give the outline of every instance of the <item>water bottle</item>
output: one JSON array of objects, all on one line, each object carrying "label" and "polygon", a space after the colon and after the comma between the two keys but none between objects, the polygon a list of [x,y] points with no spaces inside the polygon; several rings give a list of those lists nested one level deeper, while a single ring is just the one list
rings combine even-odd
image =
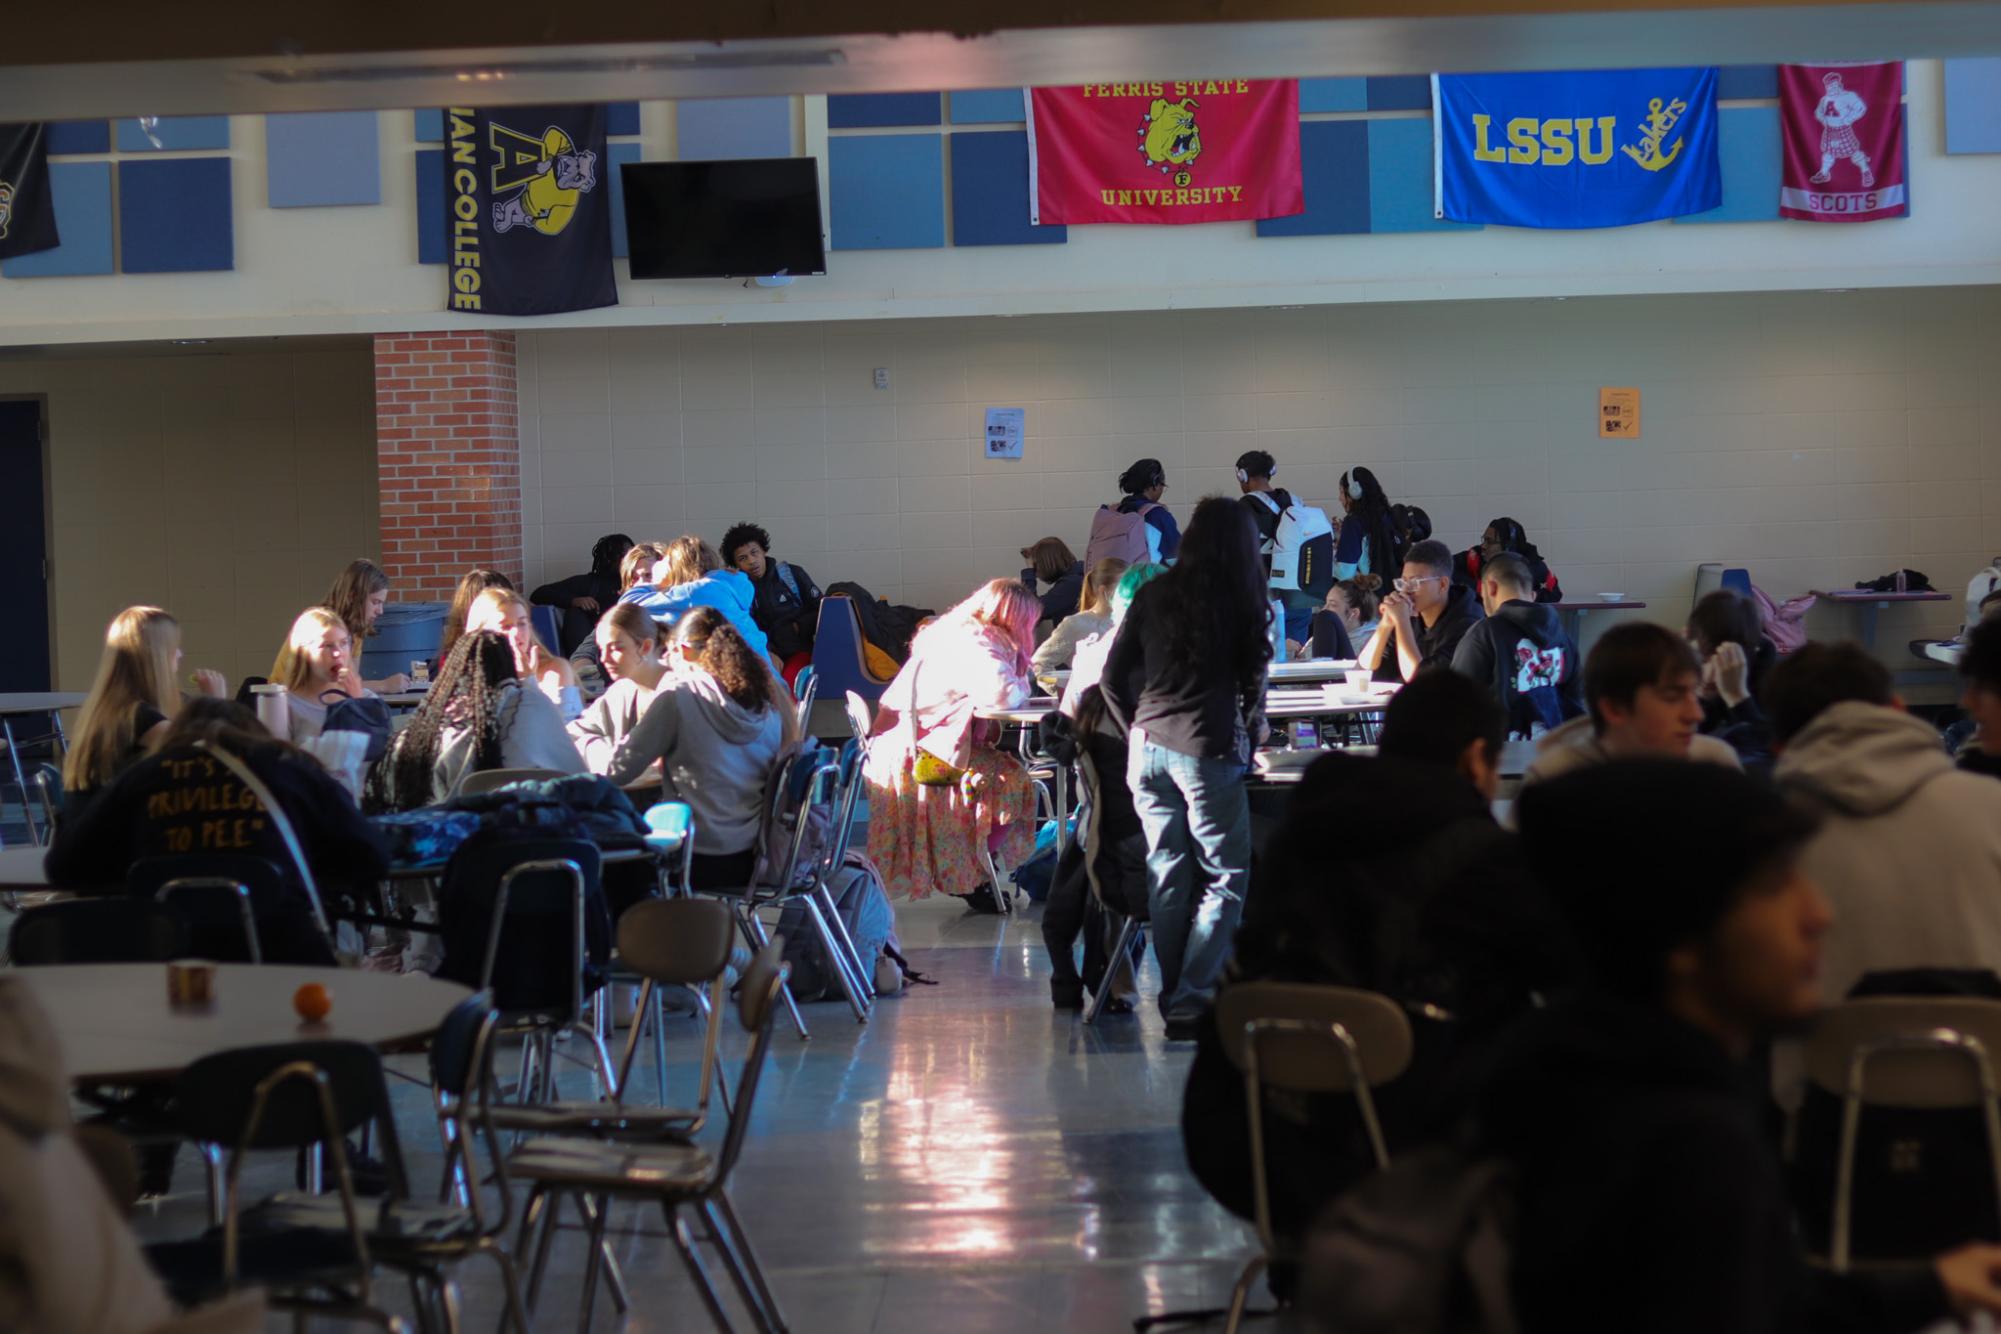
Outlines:
[{"label": "water bottle", "polygon": [[1287,661],[1285,612],[1282,604],[1277,598],[1269,599],[1271,620],[1268,630],[1268,636],[1272,649],[1272,662],[1277,663]]},{"label": "water bottle", "polygon": [[290,740],[289,717],[289,701],[286,687],[275,682],[253,686],[252,691],[255,698],[255,711],[259,720],[272,735],[280,740]]}]

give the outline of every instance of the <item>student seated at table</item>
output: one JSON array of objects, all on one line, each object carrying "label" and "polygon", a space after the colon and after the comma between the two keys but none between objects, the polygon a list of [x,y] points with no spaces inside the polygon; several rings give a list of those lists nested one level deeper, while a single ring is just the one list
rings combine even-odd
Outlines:
[{"label": "student seated at table", "polygon": [[[619,568],[619,590],[613,601],[614,606],[635,588],[652,585],[654,568],[664,553],[664,545],[652,542],[640,542],[631,547],[621,560]],[[577,675],[579,687],[585,699],[594,699],[608,688],[610,683],[601,660],[599,643],[594,633],[570,651],[569,660]]]},{"label": "student seated at table", "polygon": [[1756,780],[1715,766],[1650,760],[1609,764],[1524,790],[1517,806],[1525,851],[1577,938],[1589,985],[1519,1024],[1477,1102],[1478,1154],[1496,1156],[1514,1169],[1511,1288],[1520,1329],[1542,1331],[1622,1330],[1622,1334],[1686,1334],[1691,1331],[1914,1331],[1957,1312],[2001,1310],[2001,1249],[1984,1243],[1949,1252],[1919,1271],[1838,1274],[1806,1263],[1751,1059],[1762,1040],[1811,1019],[1830,992],[1817,978],[1831,910],[1800,858],[1813,822]]},{"label": "student seated at table", "polygon": [[[126,1215],[129,1200],[108,1193],[113,1179],[130,1171],[129,1143],[104,1127],[78,1126],[72,1112],[70,1079],[58,1035],[26,975],[17,972],[0,979],[0,1327],[25,1334],[252,1334],[266,1328],[264,1298],[253,1287],[211,1306],[181,1313],[147,1259]],[[107,1172],[115,1154],[126,1161]]]},{"label": "student seated at table", "polygon": [[769,532],[754,523],[737,523],[724,534],[720,554],[723,564],[748,576],[755,589],[751,617],[766,634],[771,655],[784,664],[788,681],[811,660],[822,593],[805,568],[773,557]]},{"label": "student seated at table", "polygon": [[719,611],[757,653],[769,654],[769,641],[752,614],[756,593],[749,577],[738,570],[726,569],[718,553],[705,540],[686,535],[667,544],[653,571],[652,584],[632,587],[620,599],[637,605],[667,627],[698,606],[710,606]]},{"label": "student seated at table", "polygon": [[372,696],[374,692],[363,686],[353,659],[352,638],[345,622],[328,607],[313,607],[299,614],[271,669],[270,681],[286,687],[290,742],[303,742],[321,736],[329,707],[342,699]]},{"label": "student seated at table", "polygon": [[998,749],[1002,728],[974,717],[979,708],[1016,708],[1032,695],[1030,660],[1041,603],[1025,585],[1015,579],[994,579],[917,632],[910,657],[880,699],[866,764],[869,804],[868,853],[880,868],[891,897],[923,898],[936,892],[966,897],[976,911],[997,909],[980,850],[983,846],[1017,866],[1033,847],[1034,790],[1022,761]]},{"label": "student seated at table", "polygon": [[1049,536],[1021,549],[1020,556],[1027,564],[1021,572],[1021,581],[1032,590],[1037,590],[1040,603],[1039,635],[1047,633],[1063,620],[1079,611],[1087,572],[1082,563],[1059,537]]},{"label": "student seated at table", "polygon": [[1100,560],[1091,570],[1083,588],[1082,603],[1076,611],[1062,620],[1036,650],[1032,660],[1033,670],[1038,674],[1069,668],[1072,664],[1078,644],[1088,638],[1102,633],[1111,627],[1110,605],[1113,593],[1128,568],[1125,562],[1114,557]]},{"label": "student seated at table", "polygon": [[615,604],[599,621],[595,631],[599,659],[609,683],[604,692],[586,708],[582,716],[568,724],[568,732],[591,772],[604,774],[618,745],[634,729],[670,671],[664,656],[666,635],[652,618],[632,603]]},{"label": "student seated at table", "polygon": [[1394,590],[1381,601],[1382,625],[1369,644],[1360,648],[1359,663],[1372,671],[1393,664],[1401,680],[1410,681],[1423,667],[1448,667],[1461,639],[1484,615],[1479,601],[1471,591],[1451,581],[1449,551],[1441,542],[1427,540],[1410,547]]},{"label": "student seated at table", "polygon": [[1103,631],[1080,642],[1073,657],[1070,677],[1060,695],[1060,710],[1074,719],[1078,716],[1078,706],[1085,691],[1101,683],[1105,665],[1120,629],[1138,591],[1155,578],[1166,573],[1170,567],[1165,564],[1150,563],[1129,567],[1118,581],[1110,600],[1110,625]]},{"label": "student seated at table", "polygon": [[310,867],[323,903],[346,891],[371,889],[388,867],[386,846],[343,787],[317,760],[272,737],[246,706],[205,696],[188,702],[175,718],[157,753],[131,768],[77,818],[64,823],[46,857],[49,882],[60,888],[105,889],[123,885],[130,863],[145,857],[211,853],[259,856],[279,868],[296,894],[286,905],[259,905],[258,935],[266,962],[332,965],[335,958],[311,916],[310,903],[289,846],[274,823],[261,815],[263,801],[210,751],[224,751],[242,762],[278,802]]},{"label": "student seated at table", "polygon": [[1958,766],[1963,769],[2001,779],[2001,619],[1989,619],[1979,624],[1966,636],[1958,670],[1964,683],[1961,705],[1967,711],[1977,730],[1958,752]]},{"label": "student seated at table", "polygon": [[1455,583],[1478,590],[1483,569],[1496,555],[1511,554],[1520,557],[1528,566],[1534,603],[1557,603],[1563,599],[1560,584],[1521,524],[1513,518],[1503,516],[1492,521],[1483,532],[1480,544],[1454,556],[1452,572]]},{"label": "student seated at table", "polygon": [[[371,561],[357,558],[337,576],[323,604],[341,618],[349,631],[357,662],[366,638],[376,634],[375,625],[386,607],[390,585],[387,575]],[[364,680],[363,685],[380,693],[395,693],[408,689],[409,679],[406,673],[395,672],[379,680]]]},{"label": "student seated at table", "polygon": [[619,532],[601,537],[592,547],[590,568],[587,572],[536,587],[528,597],[532,605],[556,607],[559,615],[559,651],[567,656],[589,638],[604,609],[612,606],[623,589],[620,577],[621,563],[634,544],[630,537]]},{"label": "student seated at table", "polygon": [[1524,776],[1525,785],[1619,758],[1656,757],[1704,761],[1735,769],[1742,768],[1735,751],[1722,741],[1701,734],[1700,663],[1689,643],[1663,626],[1642,622],[1617,625],[1601,636],[1584,663],[1583,690],[1587,714],[1541,736],[1533,763]]},{"label": "student seated at table", "polygon": [[1533,601],[1533,573],[1525,558],[1504,552],[1491,557],[1482,568],[1478,586],[1485,617],[1468,630],[1453,653],[1451,668],[1488,688],[1504,712],[1509,739],[1536,737],[1584,714],[1579,655],[1554,608]]},{"label": "student seated at table", "polygon": [[532,682],[557,708],[566,723],[580,716],[583,708],[576,672],[568,660],[554,653],[541,642],[533,626],[531,611],[526,601],[515,592],[496,588],[487,590],[476,597],[467,615],[466,631],[490,631],[503,635],[515,652],[517,676],[525,682]]},{"label": "student seated at table", "polygon": [[1703,663],[1699,692],[1704,714],[1701,732],[1730,744],[1749,771],[1768,774],[1772,761],[1773,740],[1771,726],[1757,699],[1778,652],[1764,632],[1758,606],[1735,589],[1717,588],[1698,600],[1690,612],[1685,633]]},{"label": "student seated at table", "polygon": [[465,631],[467,617],[474,601],[480,594],[490,589],[514,590],[512,582],[503,572],[485,568],[475,568],[462,577],[454,593],[443,628],[437,662],[434,666],[434,672],[450,654],[458,639]]},{"label": "student seated at table", "polygon": [[1315,660],[1356,660],[1380,627],[1381,578],[1372,574],[1358,574],[1352,578],[1336,582],[1328,591],[1322,609],[1315,612],[1310,623],[1310,639],[1305,656]]},{"label": "student seated at table", "polygon": [[586,748],[593,770],[624,787],[655,771],[662,780],[661,800],[689,803],[696,833],[692,877],[697,889],[742,889],[751,881],[768,776],[781,748],[798,737],[797,716],[791,698],[763,655],[753,651],[717,608],[697,606],[675,624],[666,653],[668,668],[640,709],[643,690],[636,678],[618,706],[599,715],[615,736],[591,739]]},{"label": "student seated at table", "polygon": [[[1477,684],[1448,670],[1422,672],[1390,703],[1376,759],[1336,753],[1316,762],[1304,777],[1280,826],[1258,861],[1225,987],[1248,980],[1355,987],[1387,994],[1410,1014],[1415,1045],[1411,1068],[1376,1092],[1391,1158],[1452,1126],[1477,1087],[1475,1076],[1493,1056],[1510,1024],[1574,982],[1577,969],[1565,927],[1508,834],[1490,814],[1503,731],[1499,708]],[[1374,1168],[1352,1096],[1343,1093],[1267,1102],[1263,1130],[1274,1182],[1273,1219],[1281,1236],[1298,1237],[1326,1202]],[[1225,1206],[1245,1219],[1254,1216],[1243,1077],[1226,1059],[1212,1018],[1204,1017],[1181,1118],[1185,1149],[1198,1180]],[[1330,830],[1368,830],[1368,837],[1330,842]],[[1275,1273],[1275,1289],[1291,1277]]]},{"label": "student seated at table", "polygon": [[[156,747],[182,703],[178,681],[182,656],[180,628],[173,616],[158,607],[138,606],[122,610],[107,627],[105,645],[95,678],[67,742],[62,774],[65,816],[73,816],[81,804]],[[221,697],[228,693],[221,674],[206,669],[193,672],[193,682],[204,696]]]},{"label": "student seated at table", "polygon": [[452,651],[422,704],[368,776],[365,798],[370,810],[407,810],[448,800],[468,774],[498,769],[535,768],[567,774],[586,771],[581,757],[565,731],[561,714],[544,693],[519,681],[514,647],[503,635],[490,631],[467,631]]}]

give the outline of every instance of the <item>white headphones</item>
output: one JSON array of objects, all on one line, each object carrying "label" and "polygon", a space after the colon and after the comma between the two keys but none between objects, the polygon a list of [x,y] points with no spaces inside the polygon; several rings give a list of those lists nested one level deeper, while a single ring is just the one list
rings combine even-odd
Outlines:
[{"label": "white headphones", "polygon": [[1248,474],[1244,469],[1240,468],[1236,470],[1236,476],[1240,483],[1248,482]]},{"label": "white headphones", "polygon": [[1364,492],[1363,488],[1359,481],[1354,479],[1351,472],[1348,479],[1347,489],[1349,496],[1356,500],[1363,498]]}]

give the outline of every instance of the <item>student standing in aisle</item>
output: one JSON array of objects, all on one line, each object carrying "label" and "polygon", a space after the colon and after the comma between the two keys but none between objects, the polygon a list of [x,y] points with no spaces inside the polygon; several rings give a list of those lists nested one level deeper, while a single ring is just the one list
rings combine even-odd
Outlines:
[{"label": "student standing in aisle", "polygon": [[1250,874],[1249,818],[1243,779],[1253,748],[1264,734],[1263,699],[1270,656],[1269,613],[1257,536],[1248,506],[1213,497],[1197,506],[1175,567],[1140,590],[1113,646],[1101,686],[1107,705],[1131,736],[1128,779],[1146,836],[1150,912],[1162,977],[1161,1007],[1171,1040],[1191,1039],[1229,955]]}]

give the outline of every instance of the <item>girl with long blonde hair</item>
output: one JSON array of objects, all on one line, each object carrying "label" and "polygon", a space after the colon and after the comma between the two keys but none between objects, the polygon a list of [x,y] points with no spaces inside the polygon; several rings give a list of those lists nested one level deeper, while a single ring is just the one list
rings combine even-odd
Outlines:
[{"label": "girl with long blonde hair", "polygon": [[340,697],[355,698],[373,694],[361,683],[353,655],[353,640],[345,621],[331,609],[322,606],[305,609],[294,622],[270,672],[270,682],[286,687],[290,735],[282,739],[298,743],[321,735],[328,707]]},{"label": "girl with long blonde hair", "polygon": [[1039,674],[1070,667],[1078,645],[1087,639],[1110,629],[1112,596],[1127,568],[1125,560],[1109,557],[1100,560],[1092,567],[1084,583],[1079,608],[1060,622],[1033,655],[1033,668]]},{"label": "girl with long blonde hair", "polygon": [[507,640],[515,653],[517,674],[524,683],[531,683],[555,704],[566,723],[581,717],[583,706],[576,672],[569,662],[542,643],[533,626],[529,603],[514,591],[494,588],[482,592],[473,601],[465,619],[466,633],[483,630],[497,633]]},{"label": "girl with long blonde hair", "polygon": [[[121,611],[109,624],[98,670],[69,741],[63,767],[63,784],[66,796],[92,792],[104,786],[158,743],[181,706],[181,695],[176,680],[182,657],[180,626],[170,613],[158,607],[136,606]],[[194,683],[203,694],[222,698],[227,685],[219,673],[203,669],[194,674]]]},{"label": "girl with long blonde hair", "polygon": [[480,567],[469,571],[461,578],[449,607],[442,634],[438,660],[440,666],[452,650],[460,636],[465,632],[467,616],[476,597],[489,589],[497,588],[512,591],[514,586],[508,576],[496,570]]},{"label": "girl with long blonde hair", "polygon": [[1017,707],[1031,695],[1030,658],[1042,603],[1018,580],[996,578],[917,634],[910,658],[882,697],[867,761],[870,807],[869,850],[892,892],[919,898],[939,892],[968,897],[974,907],[994,911],[993,855],[1018,863],[1033,847],[1034,791],[1021,760],[999,750],[1000,728],[975,717],[978,709]]},{"label": "girl with long blonde hair", "polygon": [[[375,624],[386,608],[391,584],[387,574],[372,561],[362,558],[350,563],[335,580],[323,604],[340,616],[347,626],[358,663],[365,639],[376,634]],[[385,693],[397,693],[409,688],[407,673],[395,672],[382,679],[363,681],[368,688]]]}]

